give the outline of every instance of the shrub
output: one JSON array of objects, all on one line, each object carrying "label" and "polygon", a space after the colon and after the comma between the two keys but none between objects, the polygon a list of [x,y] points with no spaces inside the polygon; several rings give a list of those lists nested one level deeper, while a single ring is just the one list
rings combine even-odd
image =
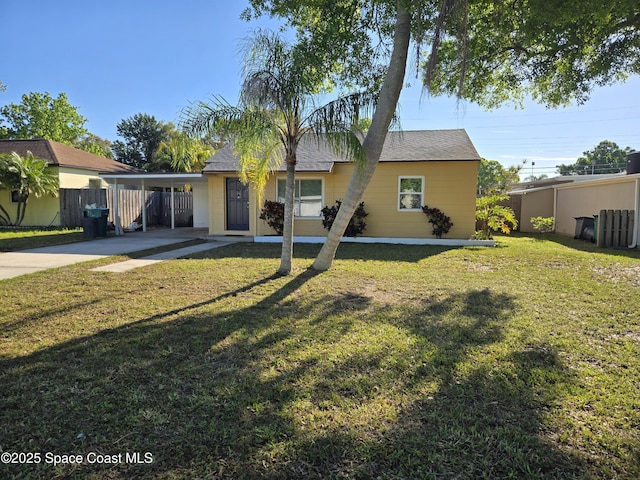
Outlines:
[{"label": "shrub", "polygon": [[554,221],[554,217],[543,217],[537,216],[539,217],[531,217],[530,221],[531,221],[534,229],[540,233],[547,233],[553,231]]},{"label": "shrub", "polygon": [[[365,219],[368,215],[364,207],[364,202],[361,202],[356,209],[345,231],[344,236],[351,237],[355,237],[365,231],[366,227]],[[341,200],[336,200],[335,205],[330,207],[326,206],[321,210],[323,217],[322,224],[325,229],[330,230],[333,224],[341,205]]]},{"label": "shrub", "polygon": [[508,199],[507,195],[501,194],[477,198],[476,201],[476,219],[480,224],[480,230],[476,232],[475,238],[482,239],[492,239],[492,231],[501,231],[502,233],[509,234],[512,228],[516,228],[518,224],[515,214],[511,208],[500,204]]},{"label": "shrub", "polygon": [[264,205],[261,211],[259,218],[266,221],[268,225],[274,229],[277,235],[283,235],[284,215],[284,204],[276,201],[265,200]]},{"label": "shrub", "polygon": [[450,219],[450,217],[445,215],[440,209],[436,208],[431,208],[426,205],[422,207],[422,210],[428,218],[428,222],[432,224],[433,226],[432,234],[436,236],[439,240],[443,235],[448,233],[453,224]]}]

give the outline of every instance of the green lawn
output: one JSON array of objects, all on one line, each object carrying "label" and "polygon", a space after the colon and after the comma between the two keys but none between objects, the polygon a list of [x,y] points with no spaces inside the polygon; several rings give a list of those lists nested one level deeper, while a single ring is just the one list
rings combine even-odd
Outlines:
[{"label": "green lawn", "polygon": [[[523,478],[640,479],[640,255],[636,252],[603,250],[569,239],[548,236],[543,238],[499,238],[497,248],[457,248],[375,245],[342,245],[333,269],[320,275],[306,271],[319,247],[297,245],[293,276],[272,276],[279,263],[278,245],[236,244],[187,259],[172,260],[120,274],[90,272],[89,267],[116,261],[118,257],[0,281],[0,451],[41,454],[39,463],[0,465],[0,478],[163,479],[343,479],[438,479]],[[52,455],[83,455],[81,465]],[[141,463],[131,463],[138,452]]]},{"label": "green lawn", "polygon": [[83,241],[83,233],[82,229],[72,228],[22,228],[0,227],[0,252],[4,252],[43,247],[69,243]]}]

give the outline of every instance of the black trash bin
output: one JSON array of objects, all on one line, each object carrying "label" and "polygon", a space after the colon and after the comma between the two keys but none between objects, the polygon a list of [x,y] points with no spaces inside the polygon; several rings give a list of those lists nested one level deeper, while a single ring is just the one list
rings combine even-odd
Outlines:
[{"label": "black trash bin", "polygon": [[91,209],[86,209],[84,212],[84,216],[94,219],[96,222],[96,236],[104,237],[107,236],[107,222],[109,211],[109,209],[105,208],[93,208]]},{"label": "black trash bin", "polygon": [[96,238],[97,234],[98,219],[86,216],[82,218],[83,238]]},{"label": "black trash bin", "polygon": [[591,229],[593,236],[594,222],[594,217],[574,217],[576,221],[576,226],[574,238],[579,239],[584,238],[584,233],[587,228]]}]

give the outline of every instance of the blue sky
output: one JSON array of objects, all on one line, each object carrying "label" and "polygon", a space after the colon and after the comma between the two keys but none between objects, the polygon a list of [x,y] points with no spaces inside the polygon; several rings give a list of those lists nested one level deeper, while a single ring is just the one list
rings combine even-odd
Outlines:
[{"label": "blue sky", "polygon": [[[88,121],[87,128],[105,139],[116,140],[116,123],[137,113],[147,113],[163,121],[176,121],[181,110],[191,101],[203,100],[213,94],[222,95],[233,104],[237,100],[240,78],[239,43],[257,27],[278,29],[279,21],[266,19],[248,23],[238,18],[246,3],[240,0],[111,0],[107,1],[47,0],[0,0],[2,58],[0,62],[0,80],[9,87],[0,97],[0,105],[19,103],[22,94],[32,92],[66,93],[70,101]],[[605,139],[640,150],[640,78],[634,77],[623,84],[596,90],[586,105],[553,110],[528,102],[522,110],[506,107],[488,112],[473,104],[460,104],[449,98],[423,98],[415,77],[406,79],[415,86],[403,90],[400,102],[401,127],[406,130],[423,129],[465,128],[481,156],[499,161],[506,166],[529,160],[523,174],[553,174],[558,163],[570,163]]]}]

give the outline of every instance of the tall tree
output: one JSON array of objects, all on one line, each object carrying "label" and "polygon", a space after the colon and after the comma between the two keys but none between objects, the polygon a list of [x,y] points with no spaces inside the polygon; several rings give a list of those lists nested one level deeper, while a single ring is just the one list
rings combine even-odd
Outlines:
[{"label": "tall tree", "polygon": [[96,135],[89,133],[75,142],[74,146],[80,149],[106,158],[113,159],[113,154],[111,150],[111,142]]},{"label": "tall tree", "polygon": [[154,171],[155,167],[154,163],[155,155],[161,144],[169,138],[169,134],[173,129],[172,125],[156,120],[155,117],[147,114],[138,113],[133,116],[122,120],[117,126],[117,134],[125,140],[117,140],[112,143],[112,150],[117,161],[147,171]]},{"label": "tall tree", "polygon": [[504,193],[508,185],[513,183],[517,183],[520,179],[519,174],[524,165],[524,161],[522,164],[505,168],[501,163],[495,160],[488,160],[481,158],[478,170],[478,195],[490,195]]},{"label": "tall tree", "polygon": [[238,106],[232,106],[219,97],[214,97],[210,103],[200,102],[185,111],[185,128],[191,133],[203,136],[219,135],[233,140],[234,153],[239,157],[239,171],[241,179],[252,184],[260,195],[269,175],[284,162],[286,166],[285,205],[281,262],[278,272],[286,275],[291,271],[293,246],[294,187],[298,145],[306,135],[314,135],[319,142],[322,136],[336,152],[348,158],[362,160],[362,151],[357,132],[351,128],[359,122],[361,109],[365,113],[374,104],[375,96],[358,94],[336,100],[316,108],[314,100],[322,85],[322,79],[314,65],[307,62],[307,55],[300,44],[290,46],[277,35],[258,31],[246,48],[240,101]]},{"label": "tall tree", "polygon": [[627,154],[632,151],[630,147],[622,149],[614,142],[606,140],[602,140],[593,150],[583,152],[583,156],[578,158],[574,164],[565,165],[563,164],[558,166],[558,172],[562,175],[584,175],[622,173],[626,168],[627,158]]},{"label": "tall tree", "polygon": [[[385,71],[385,82],[380,91],[380,101],[365,140],[367,167],[355,171],[336,221],[313,267],[322,270],[329,268],[343,232],[375,168],[388,123],[384,121],[395,109],[405,71],[411,31],[417,47],[416,58],[421,59],[421,48],[430,47],[430,55],[421,65],[425,85],[432,94],[451,94],[491,107],[510,101],[517,104],[527,95],[550,106],[585,102],[594,87],[622,80],[628,75],[640,73],[640,6],[636,1],[564,0],[557,1],[533,0],[526,2],[496,2],[492,0],[400,0],[320,2],[313,0],[250,0],[252,8],[244,17],[266,13],[279,16],[298,29],[298,37],[316,48],[316,56],[344,63],[343,74],[356,83],[364,77],[379,78],[378,74]],[[390,50],[379,48],[380,56],[365,56],[366,51],[390,44]]]},{"label": "tall tree", "polygon": [[40,197],[47,194],[57,196],[58,194],[59,182],[57,173],[49,167],[47,161],[34,157],[30,151],[25,157],[14,152],[0,155],[0,188],[15,192],[16,200],[16,211],[14,221],[6,208],[0,204],[0,222],[6,225],[20,226],[24,219],[28,200],[30,196]]},{"label": "tall tree", "polygon": [[0,138],[11,139],[48,139],[69,145],[73,145],[81,138],[89,133],[85,126],[87,120],[78,113],[78,108],[70,104],[65,93],[60,93],[57,98],[53,98],[48,92],[42,93],[33,92],[22,96],[20,105],[12,103],[0,108]]}]

